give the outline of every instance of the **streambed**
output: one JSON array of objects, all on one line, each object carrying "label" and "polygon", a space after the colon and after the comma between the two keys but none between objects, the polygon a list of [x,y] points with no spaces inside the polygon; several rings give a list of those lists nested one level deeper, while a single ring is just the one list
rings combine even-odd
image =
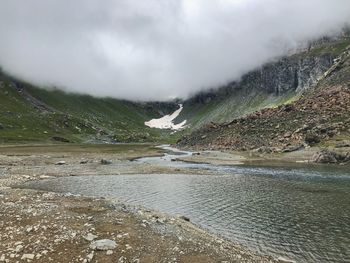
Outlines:
[{"label": "streambed", "polygon": [[93,196],[116,197],[124,201],[175,215],[179,214],[187,216],[196,224],[214,233],[220,234],[251,249],[274,256],[282,256],[302,262],[350,262],[350,174],[347,170],[328,167],[320,169],[304,167],[269,168],[238,166],[218,166],[206,164],[195,164],[171,161],[179,155],[191,153],[175,151],[168,154],[164,157],[153,157],[140,159],[136,162],[195,169],[210,170],[216,172],[209,175],[181,174],[142,174],[107,176],[82,176],[52,179],[27,183],[25,187],[51,191],[64,192]]}]

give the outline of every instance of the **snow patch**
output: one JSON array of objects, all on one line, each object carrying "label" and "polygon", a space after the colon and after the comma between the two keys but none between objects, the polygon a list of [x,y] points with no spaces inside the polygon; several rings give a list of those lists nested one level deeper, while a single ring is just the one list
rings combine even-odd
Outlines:
[{"label": "snow patch", "polygon": [[145,122],[145,125],[151,128],[165,129],[169,129],[177,131],[185,128],[186,127],[185,124],[187,123],[187,119],[182,122],[178,124],[174,124],[174,122],[173,122],[179,115],[183,109],[183,105],[182,104],[178,104],[180,108],[170,115],[166,115],[161,118],[157,119],[153,119],[147,122]]}]

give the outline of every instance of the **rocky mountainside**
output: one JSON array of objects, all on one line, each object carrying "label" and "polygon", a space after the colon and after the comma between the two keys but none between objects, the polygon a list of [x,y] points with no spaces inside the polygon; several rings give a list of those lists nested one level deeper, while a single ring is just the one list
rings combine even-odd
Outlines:
[{"label": "rocky mountainside", "polygon": [[[324,64],[330,66],[326,72],[317,78],[313,78],[310,73],[310,81],[305,78],[300,82],[300,72],[297,71],[293,87],[294,91],[304,87],[299,84],[314,82],[313,88],[309,89],[297,100],[291,103],[272,108],[266,108],[223,124],[210,123],[179,141],[179,145],[184,147],[188,146],[201,149],[232,150],[252,150],[258,152],[289,152],[313,145],[346,147],[350,136],[350,47],[346,47],[332,63]],[[271,83],[271,87],[276,91],[283,91],[285,86],[277,84],[281,78],[275,77]],[[326,60],[335,58],[329,56]],[[312,61],[324,61],[318,59]],[[294,67],[288,67],[291,71]],[[318,72],[317,68],[312,72]]]},{"label": "rocky mountainside", "polygon": [[[107,98],[95,98],[90,96],[65,93],[56,89],[40,89],[29,84],[15,79],[5,74],[0,72],[0,143],[45,142],[145,142],[173,143],[184,134],[188,134],[200,128],[200,130],[182,141],[182,144],[196,144],[197,134],[210,132],[207,125],[215,121],[215,126],[223,126],[240,117],[249,115],[266,108],[275,108],[296,101],[302,93],[317,85],[327,71],[340,61],[336,60],[350,43],[349,33],[336,39],[325,39],[312,45],[308,49],[268,64],[246,75],[238,82],[233,82],[221,88],[198,94],[185,101],[177,101],[166,103],[137,103]],[[175,119],[175,124],[180,123],[186,120],[187,130],[175,133],[169,130],[162,130],[146,127],[144,123],[154,118],[159,118],[175,111],[178,107],[178,103],[182,103],[184,107],[182,113]],[[243,146],[241,148],[259,147],[260,143]],[[224,138],[218,145],[228,144]]]},{"label": "rocky mountainside", "polygon": [[347,34],[334,40],[329,39],[312,45],[306,50],[302,50],[300,53],[289,56],[268,64],[259,69],[247,74],[238,82],[233,82],[220,89],[198,94],[192,98],[184,102],[184,110],[176,121],[180,122],[185,119],[189,120],[192,130],[199,128],[203,125],[211,122],[220,123],[230,121],[238,117],[246,115],[265,108],[276,107],[293,101],[299,98],[300,93],[316,85],[325,72],[335,63],[335,59],[341,54],[350,43],[350,36]]},{"label": "rocky mountainside", "polygon": [[136,103],[108,98],[96,98],[84,95],[70,94],[57,90],[48,90],[36,88],[29,84],[14,79],[1,72],[0,77],[0,143],[47,142],[156,142],[174,142],[172,136],[169,131],[162,131],[145,127],[144,122],[153,118],[157,118],[174,111],[178,106],[174,103]]}]

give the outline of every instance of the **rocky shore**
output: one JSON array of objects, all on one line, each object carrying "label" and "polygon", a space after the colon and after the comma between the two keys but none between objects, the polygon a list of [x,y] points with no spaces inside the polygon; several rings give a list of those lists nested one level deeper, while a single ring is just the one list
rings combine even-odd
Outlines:
[{"label": "rocky shore", "polygon": [[171,216],[122,203],[117,200],[79,196],[66,193],[54,193],[18,188],[24,182],[65,176],[145,173],[190,172],[179,169],[156,167],[152,165],[134,163],[128,160],[136,157],[140,152],[144,155],[158,155],[160,150],[147,146],[137,146],[122,150],[104,149],[80,149],[76,146],[62,148],[55,146],[51,147],[1,147],[0,169],[0,262],[118,262],[223,262],[279,262],[271,257],[259,255],[217,236],[208,233],[191,224],[187,217]]}]

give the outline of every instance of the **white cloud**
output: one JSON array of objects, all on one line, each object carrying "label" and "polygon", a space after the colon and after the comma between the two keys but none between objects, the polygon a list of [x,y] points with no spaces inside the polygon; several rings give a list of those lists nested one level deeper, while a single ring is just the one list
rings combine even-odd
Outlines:
[{"label": "white cloud", "polygon": [[162,100],[174,97],[186,97],[195,92],[220,85],[239,78],[245,73],[279,56],[296,47],[299,43],[315,39],[326,34],[332,34],[350,22],[350,0],[295,0],[291,1],[277,0],[130,0],[25,0],[1,0],[0,5],[0,66],[12,74],[40,85],[54,85],[69,91],[137,100]]}]

